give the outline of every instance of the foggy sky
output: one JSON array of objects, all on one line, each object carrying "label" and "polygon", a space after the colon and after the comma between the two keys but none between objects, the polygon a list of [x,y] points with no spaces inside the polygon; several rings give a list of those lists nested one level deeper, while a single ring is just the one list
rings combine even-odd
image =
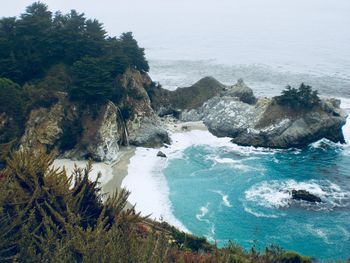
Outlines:
[{"label": "foggy sky", "polygon": [[[283,21],[283,13],[298,11],[295,15],[295,20],[299,17],[308,16],[311,23],[320,15],[325,19],[324,23],[328,23],[327,19],[334,19],[339,20],[339,27],[344,22],[350,22],[350,20],[343,17],[332,17],[332,13],[337,14],[336,9],[346,9],[350,11],[350,1],[345,0],[232,0],[121,0],[41,0],[46,3],[51,11],[55,11],[59,10],[65,13],[72,9],[85,13],[87,17],[96,18],[105,24],[105,27],[110,35],[119,35],[121,32],[132,31],[143,36],[148,33],[159,32],[172,30],[180,32],[189,28],[197,29],[203,27],[213,27],[221,28],[228,25],[227,20],[232,20],[237,13],[245,13],[249,24],[253,24],[259,28],[260,24],[264,25],[264,21],[274,21],[274,17],[287,26],[295,21]],[[0,16],[17,16],[25,11],[25,7],[34,2],[33,0],[6,0],[6,4],[2,3],[0,11]],[[317,22],[322,28],[322,21]],[[242,21],[236,21],[241,26]],[[328,13],[326,17],[321,13]]]},{"label": "foggy sky", "polygon": [[[277,59],[284,64],[302,64],[304,60],[314,64],[323,64],[330,61],[336,66],[343,60],[342,68],[350,72],[350,34],[349,30],[350,20],[350,0],[344,0],[121,0],[42,0],[53,12],[58,10],[66,13],[73,9],[85,13],[87,18],[97,18],[104,26],[110,36],[118,36],[123,32],[132,31],[141,46],[146,48],[147,58],[170,58],[186,59],[190,57],[196,59],[221,59],[236,63],[270,63],[272,58]],[[1,5],[0,16],[17,16],[25,11],[25,7],[34,2],[33,0],[2,0],[7,3]]]}]

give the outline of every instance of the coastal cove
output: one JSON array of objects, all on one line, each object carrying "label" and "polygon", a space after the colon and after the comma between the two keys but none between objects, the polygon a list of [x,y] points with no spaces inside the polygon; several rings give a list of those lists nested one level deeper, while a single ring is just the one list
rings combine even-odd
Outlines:
[{"label": "coastal cove", "polygon": [[350,5],[349,0],[284,0],[223,0],[218,2],[203,0],[108,2],[81,1],[70,3],[62,1],[41,0],[15,11],[20,3],[9,2],[0,13],[0,262],[41,262],[162,263],[166,262],[201,263],[299,263],[350,262],[350,38],[348,32]]},{"label": "coastal cove", "polygon": [[[279,150],[238,146],[230,142],[230,138],[217,138],[201,127],[185,124],[187,130],[183,131],[178,124],[170,125],[172,145],[159,149],[166,154],[167,158],[156,157],[158,149],[153,149],[138,147],[128,166],[128,173],[121,186],[131,191],[129,200],[142,214],[167,221],[185,231],[204,236],[220,245],[225,245],[230,239],[248,249],[254,246],[261,249],[270,244],[276,244],[321,259],[340,259],[348,256],[350,252],[350,230],[347,220],[349,216],[350,194],[349,180],[350,152],[349,144],[342,145],[323,140],[314,143],[302,150],[295,149]],[[292,189],[304,189],[321,197],[326,202],[316,205],[305,202],[293,202],[291,198]],[[350,125],[348,121],[343,130],[346,140],[350,142]],[[349,113],[349,100],[343,98],[342,107]]]},{"label": "coastal cove", "polygon": [[[296,149],[281,150],[238,146],[230,142],[230,138],[218,138],[211,134],[201,122],[182,122],[166,117],[163,121],[170,135],[172,143],[159,149],[140,147],[122,147],[114,163],[95,163],[90,179],[95,181],[98,171],[103,174],[100,180],[103,194],[111,194],[116,189],[124,188],[130,191],[129,203],[135,206],[136,210],[157,220],[164,220],[184,231],[205,237],[221,246],[231,240],[249,249],[254,246],[261,250],[267,245],[274,244],[321,259],[345,258],[349,253],[350,231],[347,221],[349,214],[350,194],[348,170],[350,166],[350,149],[349,144],[342,145],[323,140],[314,143],[302,150]],[[291,198],[292,189],[304,189],[321,197],[326,202],[316,205],[305,202],[293,202]],[[57,168],[63,166],[70,172],[76,163],[78,167],[84,167],[88,161],[77,161],[66,159],[57,159],[54,164]],[[350,140],[350,124],[349,121],[342,129],[348,144]],[[341,107],[349,113],[350,105],[349,100],[343,98]],[[159,150],[166,154],[166,159],[156,156]]]}]

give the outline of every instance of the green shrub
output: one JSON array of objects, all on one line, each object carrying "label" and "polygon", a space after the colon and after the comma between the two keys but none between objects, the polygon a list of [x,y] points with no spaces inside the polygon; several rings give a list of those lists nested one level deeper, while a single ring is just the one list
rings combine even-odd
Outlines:
[{"label": "green shrub", "polygon": [[5,113],[8,119],[8,122],[6,126],[3,134],[0,134],[0,143],[5,143],[16,138],[22,134],[24,129],[25,111],[25,107],[26,101],[23,92],[22,88],[17,84],[8,79],[4,78],[0,78],[0,114]]},{"label": "green shrub", "polygon": [[280,260],[283,263],[312,263],[312,262],[311,258],[303,256],[293,251],[289,251],[285,252],[281,255]]},{"label": "green shrub", "polygon": [[302,109],[308,110],[314,108],[314,107],[319,105],[320,102],[320,98],[318,96],[318,92],[317,90],[313,91],[311,86],[305,85],[303,82],[298,89],[292,88],[293,87],[289,86],[288,85],[286,89],[282,91],[282,95],[274,97],[274,98],[278,105],[290,107],[294,109]]}]

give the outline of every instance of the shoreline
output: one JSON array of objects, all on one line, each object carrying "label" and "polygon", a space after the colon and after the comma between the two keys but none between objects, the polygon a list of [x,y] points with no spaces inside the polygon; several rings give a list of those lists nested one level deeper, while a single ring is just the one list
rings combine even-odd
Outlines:
[{"label": "shoreline", "polygon": [[[122,182],[122,187],[131,192],[129,199],[130,203],[135,204],[135,209],[144,216],[150,216],[150,218],[162,221],[165,221],[183,231],[190,233],[184,224],[174,214],[173,207],[170,198],[170,194],[167,179],[163,172],[171,160],[175,158],[181,158],[183,151],[192,145],[204,144],[209,145],[213,144],[222,146],[230,144],[230,138],[217,138],[208,131],[202,122],[180,122],[175,119],[167,117],[163,122],[167,128],[172,143],[157,149],[151,148],[137,147],[135,154],[130,160],[128,174]],[[167,156],[166,158],[157,156],[158,151],[162,151]]]},{"label": "shoreline", "polygon": [[[230,138],[219,138],[212,135],[202,121],[194,122],[183,122],[173,117],[166,116],[161,118],[161,121],[169,133],[171,140],[171,145],[166,145],[159,148],[150,148],[130,146],[121,148],[116,161],[110,164],[102,163],[93,163],[93,170],[90,175],[91,180],[95,180],[99,170],[103,175],[100,180],[103,194],[112,194],[117,190],[124,188],[132,193],[130,193],[127,209],[135,205],[135,209],[143,215],[149,216],[154,219],[166,221],[184,231],[191,232],[175,217],[169,197],[169,189],[167,183],[166,178],[162,172],[172,158],[178,158],[182,155],[182,151],[192,145],[201,144],[207,145],[212,144],[219,146],[228,146],[237,150],[254,150],[249,147],[240,146],[230,143]],[[85,167],[87,161],[75,161],[67,159],[57,159],[53,165],[57,167],[65,167],[68,173],[72,171],[75,163],[79,167]],[[349,139],[350,116],[343,130],[345,137]],[[350,100],[342,99],[342,108],[350,110]],[[163,158],[157,156],[158,151],[165,153],[167,157]]]},{"label": "shoreline", "polygon": [[[123,179],[127,176],[128,172],[128,165],[130,162],[130,160],[135,153],[136,147],[132,146],[126,147],[121,147],[116,160],[110,164],[103,162],[92,162],[92,170],[89,175],[89,179],[94,181],[97,177],[98,173],[101,173],[101,177],[99,181],[101,185],[101,193],[109,195],[114,194],[116,190],[120,191]],[[88,162],[87,160],[75,160],[63,158],[59,158],[54,161],[53,166],[55,167],[59,167],[66,170],[67,175],[71,175],[76,165],[79,168],[85,168]]]}]

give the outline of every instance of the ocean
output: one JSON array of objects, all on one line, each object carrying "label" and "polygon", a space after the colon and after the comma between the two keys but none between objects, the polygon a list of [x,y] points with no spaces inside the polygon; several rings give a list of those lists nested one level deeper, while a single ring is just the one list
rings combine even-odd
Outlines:
[{"label": "ocean", "polygon": [[[171,134],[172,146],[160,149],[168,155],[166,159],[156,157],[157,149],[137,148],[135,156],[131,158],[127,176],[122,185],[131,191],[130,201],[144,214],[151,214],[155,218],[167,221],[188,232],[206,237],[221,246],[232,240],[248,249],[254,246],[260,250],[272,243],[320,259],[347,259],[350,255],[350,127],[349,120],[343,130],[348,144],[342,145],[323,140],[314,143],[303,149],[278,150],[238,146],[231,143],[229,138],[218,138],[205,131],[195,131]],[[350,114],[350,15],[350,2],[346,0],[311,0],[223,1],[219,3],[211,1],[181,1],[174,3],[164,2],[155,9],[152,16],[142,17],[142,5],[134,12],[144,20],[142,24],[135,22],[133,30],[141,46],[145,47],[151,69],[150,76],[165,88],[172,90],[190,85],[205,76],[212,76],[227,85],[233,84],[241,77],[252,88],[257,96],[271,96],[279,94],[286,85],[298,86],[302,82],[313,86],[322,96],[339,98],[342,102],[341,106]],[[321,197],[324,202],[316,205],[291,200],[291,189],[304,189]]]}]

